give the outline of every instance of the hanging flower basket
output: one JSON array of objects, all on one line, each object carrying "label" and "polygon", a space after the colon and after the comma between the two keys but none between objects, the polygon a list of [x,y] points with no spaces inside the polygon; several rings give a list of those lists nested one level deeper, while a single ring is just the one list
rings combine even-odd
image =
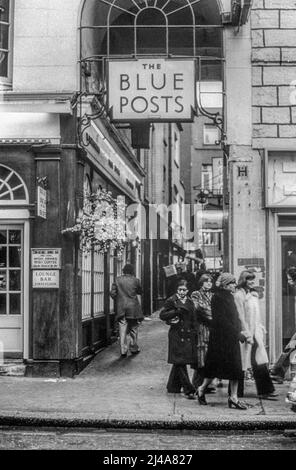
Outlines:
[{"label": "hanging flower basket", "polygon": [[125,219],[125,213],[126,205],[122,198],[113,199],[111,192],[101,189],[94,193],[85,195],[83,212],[81,216],[77,219],[77,223],[73,227],[62,230],[62,234],[71,233],[78,233],[80,236],[80,243],[81,249],[85,252],[94,251],[98,253],[103,253],[109,250],[117,250],[117,254],[120,256],[124,250],[126,242]]}]

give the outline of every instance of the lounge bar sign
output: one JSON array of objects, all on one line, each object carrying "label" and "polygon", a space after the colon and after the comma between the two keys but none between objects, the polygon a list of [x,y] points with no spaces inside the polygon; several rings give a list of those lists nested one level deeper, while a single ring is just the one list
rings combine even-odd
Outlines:
[{"label": "lounge bar sign", "polygon": [[31,263],[33,282],[32,281],[33,288],[38,289],[55,289],[59,288],[60,280],[61,258],[61,248],[32,248],[31,251]]},{"label": "lounge bar sign", "polygon": [[59,271],[57,270],[34,270],[33,273],[33,288],[42,289],[54,289],[59,288]]},{"label": "lounge bar sign", "polygon": [[108,104],[110,116],[113,121],[127,121],[144,120],[152,122],[157,121],[167,122],[172,121],[192,121],[196,102],[195,69],[194,59],[140,59],[138,60],[109,60],[108,65]]}]

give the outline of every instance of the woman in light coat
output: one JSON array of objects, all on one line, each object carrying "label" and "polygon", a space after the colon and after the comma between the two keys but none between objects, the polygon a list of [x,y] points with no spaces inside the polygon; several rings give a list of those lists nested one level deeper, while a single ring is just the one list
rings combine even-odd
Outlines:
[{"label": "woman in light coat", "polygon": [[241,344],[242,367],[244,371],[251,368],[252,370],[258,394],[261,398],[271,399],[277,396],[271,379],[269,374],[268,363],[269,362],[264,343],[264,337],[266,332],[261,320],[258,295],[254,288],[254,282],[255,276],[253,272],[249,271],[243,271],[240,276],[238,283],[237,290],[234,295],[235,301],[243,329],[243,334],[247,339],[246,343]]}]

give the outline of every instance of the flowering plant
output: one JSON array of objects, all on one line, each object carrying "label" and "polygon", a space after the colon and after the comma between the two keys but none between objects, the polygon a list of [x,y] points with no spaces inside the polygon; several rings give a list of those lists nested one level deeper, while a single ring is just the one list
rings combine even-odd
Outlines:
[{"label": "flowering plant", "polygon": [[117,250],[119,255],[123,252],[126,240],[125,223],[125,210],[126,206],[124,202],[123,198],[113,199],[111,192],[99,188],[96,193],[85,193],[83,210],[82,215],[78,217],[76,225],[62,231],[62,233],[80,233],[80,244],[82,250],[88,252],[92,250],[96,252],[106,252],[110,249]]}]

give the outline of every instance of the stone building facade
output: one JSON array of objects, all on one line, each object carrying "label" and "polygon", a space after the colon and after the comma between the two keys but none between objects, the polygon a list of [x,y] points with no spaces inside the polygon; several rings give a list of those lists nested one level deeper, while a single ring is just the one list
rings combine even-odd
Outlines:
[{"label": "stone building facade", "polygon": [[295,82],[296,78],[295,55],[296,40],[295,29],[296,7],[294,1],[262,0],[254,0],[252,7],[250,28],[246,25],[232,37],[232,57],[235,57],[235,43],[240,46],[240,55],[232,62],[228,61],[226,72],[229,92],[232,83],[232,92],[227,94],[227,137],[229,146],[228,177],[229,203],[229,268],[238,275],[245,268],[255,269],[257,282],[261,295],[261,310],[267,329],[270,358],[273,362],[295,330],[295,297],[293,281],[289,273],[294,263],[292,256],[295,248],[296,159]]},{"label": "stone building facade", "polygon": [[[110,340],[113,326],[109,322],[113,307],[107,297],[107,284],[92,294],[100,294],[100,316],[82,319],[80,306],[82,293],[87,297],[90,292],[82,290],[81,276],[89,274],[89,266],[83,265],[75,243],[69,244],[61,235],[60,230],[74,223],[81,206],[84,185],[109,188],[115,195],[124,194],[127,202],[166,203],[185,200],[185,190],[180,180],[179,152],[182,159],[182,148],[177,146],[182,128],[174,124],[157,124],[151,133],[150,150],[132,149],[130,129],[118,129],[103,116],[94,119],[87,131],[87,148],[81,148],[77,126],[82,113],[97,113],[96,93],[101,86],[96,67],[86,59],[96,55],[98,47],[107,47],[100,35],[94,37],[93,30],[106,27],[100,23],[106,3],[98,0],[50,0],[24,0],[12,1],[0,0],[0,4],[11,5],[10,20],[1,14],[0,24],[10,35],[9,41],[2,41],[0,49],[1,117],[1,164],[3,182],[7,176],[15,185],[7,192],[20,189],[18,203],[12,217],[11,203],[1,202],[0,218],[3,228],[2,249],[16,253],[21,241],[25,244],[23,266],[0,265],[0,270],[19,279],[19,268],[25,268],[22,290],[0,290],[0,303],[6,297],[16,311],[19,300],[23,294],[24,315],[19,323],[17,317],[0,317],[2,328],[13,330],[22,357],[30,361],[33,368],[73,374],[86,355]],[[208,71],[216,69],[206,61],[217,54],[224,65],[223,82],[225,136],[222,143],[225,182],[223,199],[224,217],[229,222],[225,234],[224,267],[238,275],[244,268],[254,269],[261,296],[261,313],[267,328],[270,357],[273,362],[295,327],[295,306],[293,271],[296,248],[296,223],[295,156],[296,134],[295,53],[296,43],[294,24],[296,8],[293,0],[253,0],[251,21],[234,21],[231,17],[235,5],[240,4],[243,12],[247,11],[250,1],[203,0],[191,3],[198,7],[204,34],[195,36],[204,44],[193,43],[196,56],[205,58],[205,77],[212,79]],[[30,249],[47,247],[62,249],[60,292],[35,291],[32,285]],[[130,245],[127,254],[148,283],[146,304],[152,309],[153,275],[160,265],[151,253],[166,254],[166,262],[171,263],[173,253],[162,246],[155,247],[150,243]],[[36,180],[40,181],[48,176],[49,187],[57,189],[48,202],[48,218],[46,222],[36,216]],[[117,263],[109,256],[104,261],[104,268],[95,273],[101,281],[103,271],[110,281],[116,273]],[[215,34],[221,35],[223,46],[219,51],[209,45]],[[59,178],[68,178],[68,186],[56,185]],[[141,10],[149,9],[150,2],[139,2]],[[212,19],[215,33],[206,31]],[[183,54],[184,43],[173,46]],[[112,46],[121,47],[121,42],[114,39]],[[154,281],[155,290],[159,284],[157,276]],[[150,182],[146,178],[145,167],[149,172]],[[155,40],[155,57],[159,45]]]}]

